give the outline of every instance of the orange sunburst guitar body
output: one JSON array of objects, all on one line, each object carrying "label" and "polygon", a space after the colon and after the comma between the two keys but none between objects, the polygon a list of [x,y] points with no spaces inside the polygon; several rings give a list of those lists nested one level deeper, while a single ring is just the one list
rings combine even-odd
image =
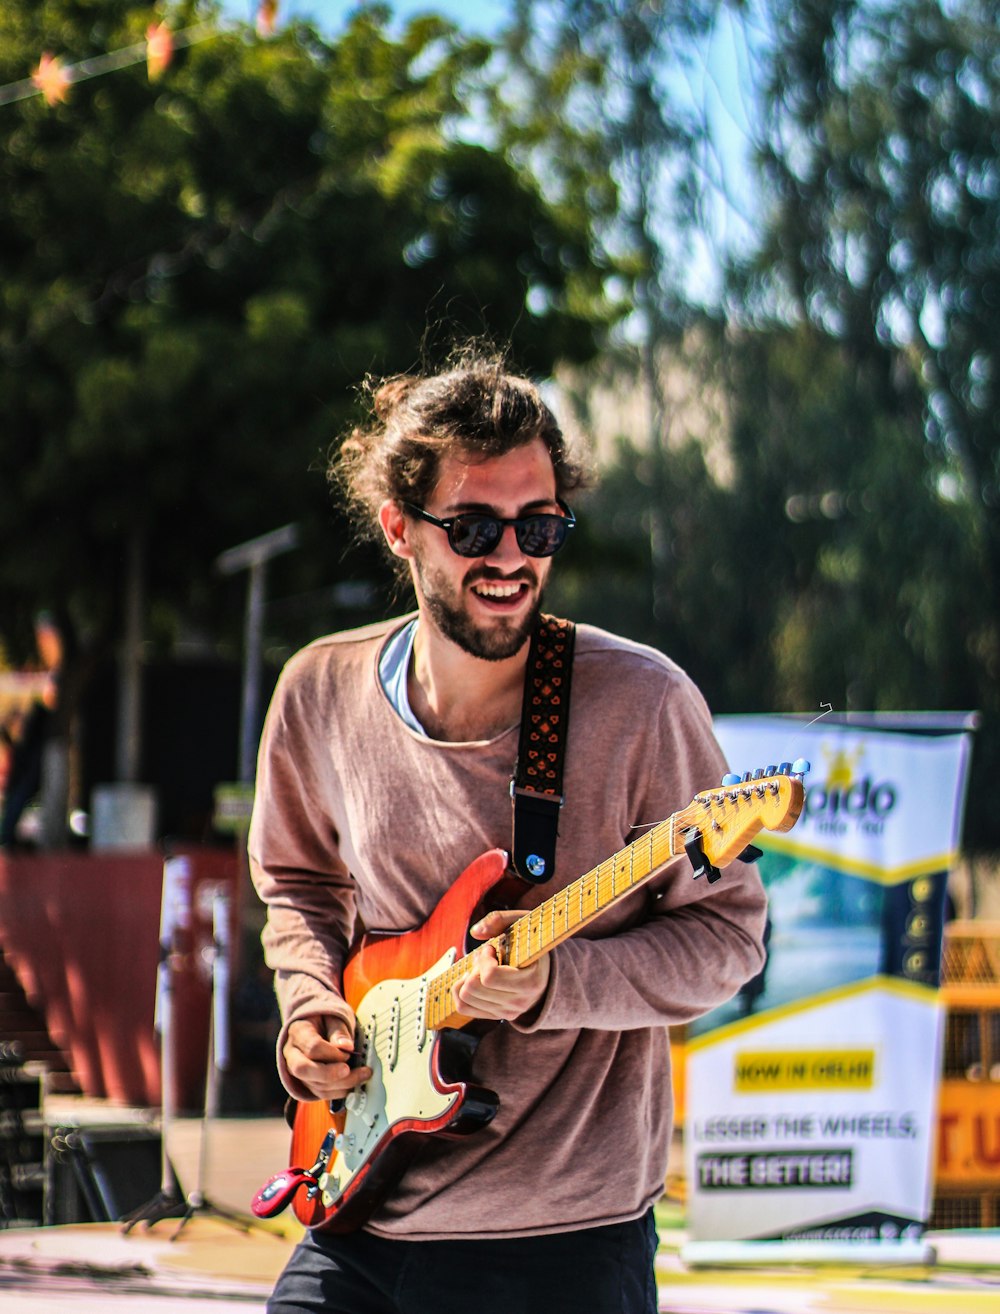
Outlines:
[{"label": "orange sunburst guitar body", "polygon": [[487,894],[507,874],[507,853],[493,849],[477,859],[462,873],[422,927],[401,935],[365,934],[352,949],[344,970],[344,996],[357,1017],[356,1043],[361,1061],[373,1068],[373,1077],[335,1113],[327,1100],[296,1105],[291,1148],[291,1163],[311,1164],[325,1143],[335,1151],[316,1191],[296,1193],[294,1210],[303,1224],[341,1231],[357,1227],[401,1174],[417,1145],[417,1133],[466,1134],[489,1122],[498,1107],[497,1096],[463,1080],[478,1038],[457,1029],[468,1020],[453,1013],[450,1024],[429,1030],[424,1019],[427,975],[448,967],[464,954],[468,928]]},{"label": "orange sunburst guitar body", "polygon": [[[506,852],[491,849],[468,866],[422,926],[401,935],[365,934],[351,951],[344,970],[343,992],[356,1017],[355,1042],[357,1061],[371,1068],[373,1076],[341,1102],[312,1101],[295,1104],[290,1167],[263,1186],[251,1203],[254,1214],[269,1218],[291,1203],[304,1226],[334,1232],[352,1231],[363,1224],[400,1178],[423,1135],[467,1135],[490,1122],[499,1104],[498,1095],[471,1082],[471,1062],[483,1025],[455,1011],[451,989],[471,970],[467,930],[508,873]],[[795,763],[699,794],[690,804],[514,922],[506,932],[490,941],[501,963],[524,968],[580,929],[685,853],[709,880],[740,855],[757,832],[790,830],[802,808],[804,763]]]}]

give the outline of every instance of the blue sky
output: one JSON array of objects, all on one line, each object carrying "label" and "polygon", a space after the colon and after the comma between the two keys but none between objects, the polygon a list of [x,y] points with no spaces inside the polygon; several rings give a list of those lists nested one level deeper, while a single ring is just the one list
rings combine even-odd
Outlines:
[{"label": "blue sky", "polygon": [[[388,0],[389,6],[395,16],[404,20],[412,14],[430,11],[447,15],[467,30],[486,33],[494,31],[508,13],[508,0],[394,0]],[[317,22],[319,26],[335,30],[350,11],[358,6],[351,0],[279,0],[278,22],[294,17],[307,17]],[[249,21],[254,21],[259,0],[224,0],[223,8],[236,17]]]}]

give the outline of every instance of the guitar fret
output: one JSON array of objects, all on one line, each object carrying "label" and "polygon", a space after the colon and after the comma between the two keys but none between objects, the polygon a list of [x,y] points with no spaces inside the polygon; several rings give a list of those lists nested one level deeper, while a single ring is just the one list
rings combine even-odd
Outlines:
[{"label": "guitar fret", "polygon": [[[740,823],[749,838],[761,827],[752,807],[745,818],[727,816],[727,802],[733,803],[733,811],[740,812],[736,795],[697,796],[692,805],[650,828],[645,834],[519,918],[508,928],[506,961],[515,968],[537,959],[558,941],[569,936],[625,894],[660,870],[681,852],[682,837],[691,825],[708,832],[734,831]],[[450,990],[469,970],[471,956],[465,956],[429,984],[424,1007],[427,1023],[432,1028],[441,1025],[454,1011]],[[779,787],[771,785],[771,793],[777,795]],[[801,786],[796,800],[801,807]],[[768,828],[776,828],[783,815]],[[757,796],[765,798],[761,788]]]}]

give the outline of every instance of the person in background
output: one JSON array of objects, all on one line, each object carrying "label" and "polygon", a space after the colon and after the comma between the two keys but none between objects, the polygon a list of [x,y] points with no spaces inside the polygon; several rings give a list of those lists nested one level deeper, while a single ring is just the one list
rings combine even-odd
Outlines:
[{"label": "person in background", "polygon": [[64,653],[62,632],[50,613],[42,612],[36,617],[34,629],[39,670],[46,676],[41,693],[35,698],[17,726],[8,731],[9,757],[3,812],[0,822],[0,848],[13,848],[17,842],[17,829],[24,811],[40,791],[45,747],[54,726],[59,700],[59,689]]}]

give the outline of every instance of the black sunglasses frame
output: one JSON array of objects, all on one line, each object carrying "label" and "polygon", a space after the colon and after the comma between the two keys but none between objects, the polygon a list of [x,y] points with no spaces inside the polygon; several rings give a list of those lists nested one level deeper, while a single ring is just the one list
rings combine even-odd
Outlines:
[{"label": "black sunglasses frame", "polygon": [[[569,506],[560,499],[556,499],[564,515],[540,512],[513,518],[503,518],[487,512],[472,511],[459,513],[455,516],[442,519],[434,516],[412,503],[405,501],[399,503],[405,510],[425,521],[445,531],[452,551],[465,558],[485,557],[495,550],[501,541],[504,529],[509,526],[513,527],[518,544],[522,552],[531,557],[542,558],[552,556],[564,546],[568,533],[576,526],[576,518]],[[500,527],[495,539],[479,552],[462,551],[455,543],[454,528],[462,521],[474,518]],[[562,533],[551,550],[542,552],[532,551],[523,540],[531,534],[530,523],[539,520],[558,523]]]}]

